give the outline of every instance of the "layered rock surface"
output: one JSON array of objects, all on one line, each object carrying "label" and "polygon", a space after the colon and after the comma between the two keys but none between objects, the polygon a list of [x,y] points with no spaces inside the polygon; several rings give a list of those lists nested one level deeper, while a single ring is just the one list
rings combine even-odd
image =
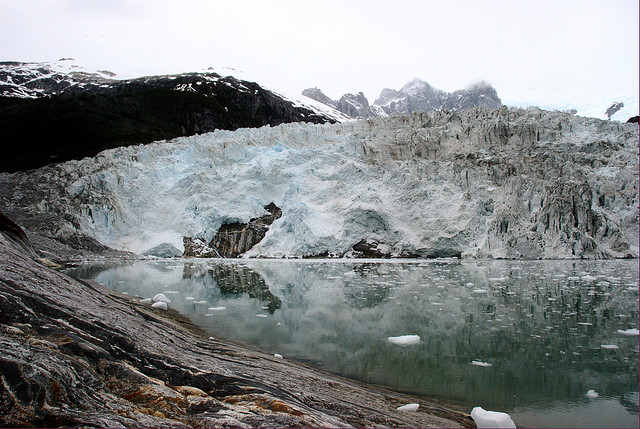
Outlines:
[{"label": "layered rock surface", "polygon": [[[165,311],[142,304],[136,299],[95,283],[78,282],[35,261],[23,247],[28,244],[13,224],[0,220],[0,426],[7,427],[371,427],[473,427],[469,416],[413,397],[370,387],[316,371],[300,364],[247,349],[224,341],[214,340],[173,310]],[[420,402],[422,412],[405,413],[395,410],[399,405]]]},{"label": "layered rock surface", "polygon": [[246,223],[265,214],[264,206],[272,201],[283,213],[271,226],[262,240],[242,255],[250,257],[356,256],[374,248],[384,256],[438,257],[443,256],[511,258],[618,258],[638,256],[638,125],[584,118],[564,113],[503,108],[496,110],[471,109],[458,114],[447,112],[420,113],[339,124],[296,124],[214,133],[162,143],[105,151],[96,158],[60,164],[31,172],[0,175],[0,206],[27,219],[48,215],[60,219],[59,230],[80,232],[106,245],[140,253],[166,242],[183,251],[183,236],[200,237],[209,244],[223,224]]}]

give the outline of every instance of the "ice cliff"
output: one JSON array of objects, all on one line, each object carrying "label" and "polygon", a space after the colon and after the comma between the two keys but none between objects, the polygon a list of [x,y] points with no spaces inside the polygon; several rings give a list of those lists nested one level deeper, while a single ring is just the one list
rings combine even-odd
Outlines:
[{"label": "ice cliff", "polygon": [[606,121],[535,109],[524,110],[503,108],[496,110],[473,108],[458,114],[440,111],[333,124],[285,124],[278,126],[215,132],[150,144],[112,149],[90,158],[53,165],[26,173],[0,174],[0,185],[4,189],[0,206],[53,213],[65,220],[58,232],[78,230],[110,246],[140,253],[166,242],[183,251],[183,235],[211,240],[222,225],[267,215],[264,207],[272,202],[283,211],[281,217],[273,222],[262,241],[242,256],[252,257],[356,256],[364,248],[380,256],[534,258],[609,258],[638,257],[638,125]]}]

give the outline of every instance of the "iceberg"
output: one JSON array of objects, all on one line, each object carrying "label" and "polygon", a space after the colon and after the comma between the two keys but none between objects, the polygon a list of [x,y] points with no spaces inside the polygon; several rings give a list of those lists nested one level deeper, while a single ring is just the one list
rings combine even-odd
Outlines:
[{"label": "iceberg", "polygon": [[405,346],[415,344],[420,342],[421,338],[417,335],[401,335],[403,336],[388,337],[387,339],[390,343],[402,346]]},{"label": "iceberg", "polygon": [[471,412],[471,416],[475,423],[478,429],[485,428],[516,428],[516,426],[508,414],[500,412],[490,411],[486,411],[480,407],[474,407]]}]

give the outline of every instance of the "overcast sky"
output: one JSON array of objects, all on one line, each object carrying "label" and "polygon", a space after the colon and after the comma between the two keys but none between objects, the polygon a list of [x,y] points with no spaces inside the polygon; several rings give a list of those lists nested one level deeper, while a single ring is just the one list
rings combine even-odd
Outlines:
[{"label": "overcast sky", "polygon": [[397,89],[416,76],[443,90],[454,91],[482,78],[494,86],[505,103],[519,105],[526,104],[606,107],[613,101],[634,98],[637,111],[639,71],[638,0],[446,0],[428,1],[406,0],[225,1],[209,0],[0,0],[0,61],[52,61],[71,56],[81,64],[132,74],[145,74],[194,71],[209,67],[234,67],[273,89],[299,94],[304,88],[316,86],[335,99],[348,92],[363,91],[372,103],[384,87]]}]

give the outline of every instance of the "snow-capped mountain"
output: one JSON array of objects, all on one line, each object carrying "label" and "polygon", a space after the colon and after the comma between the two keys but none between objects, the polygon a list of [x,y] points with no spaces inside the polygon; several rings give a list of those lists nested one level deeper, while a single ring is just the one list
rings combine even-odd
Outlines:
[{"label": "snow-capped mountain", "polygon": [[118,80],[116,74],[106,71],[90,72],[67,59],[52,64],[8,62],[0,63],[0,139],[4,156],[0,162],[0,171],[34,168],[51,162],[93,156],[103,149],[208,132],[217,129],[233,129],[296,122],[320,123],[341,121],[350,119],[333,108],[304,97],[290,98],[264,88],[256,83],[208,71]]},{"label": "snow-capped mountain", "polygon": [[255,246],[243,252],[243,257],[289,257],[324,256],[555,258],[638,257],[638,125],[586,118],[565,113],[503,107],[495,110],[472,108],[456,114],[448,111],[424,112],[336,124],[294,124],[208,133],[145,145],[122,147],[102,152],[96,157],[56,164],[26,173],[0,174],[0,211],[41,229],[40,219],[59,218],[59,224],[46,230],[53,236],[82,232],[109,246],[144,253],[154,248],[170,246],[180,254],[185,242],[213,243],[225,225],[248,223],[269,215],[265,207],[277,207],[278,214]]},{"label": "snow-capped mountain", "polygon": [[491,109],[500,107],[502,103],[495,89],[489,84],[485,82],[475,83],[467,88],[450,93],[434,88],[426,82],[417,78],[405,84],[400,90],[385,88],[371,106],[362,92],[356,94],[347,94],[337,101],[332,100],[328,97],[318,88],[305,89],[302,94],[334,108],[353,118],[364,119],[379,116],[388,116],[394,114],[406,114],[418,111],[425,111],[448,110],[456,113],[474,106]]}]

